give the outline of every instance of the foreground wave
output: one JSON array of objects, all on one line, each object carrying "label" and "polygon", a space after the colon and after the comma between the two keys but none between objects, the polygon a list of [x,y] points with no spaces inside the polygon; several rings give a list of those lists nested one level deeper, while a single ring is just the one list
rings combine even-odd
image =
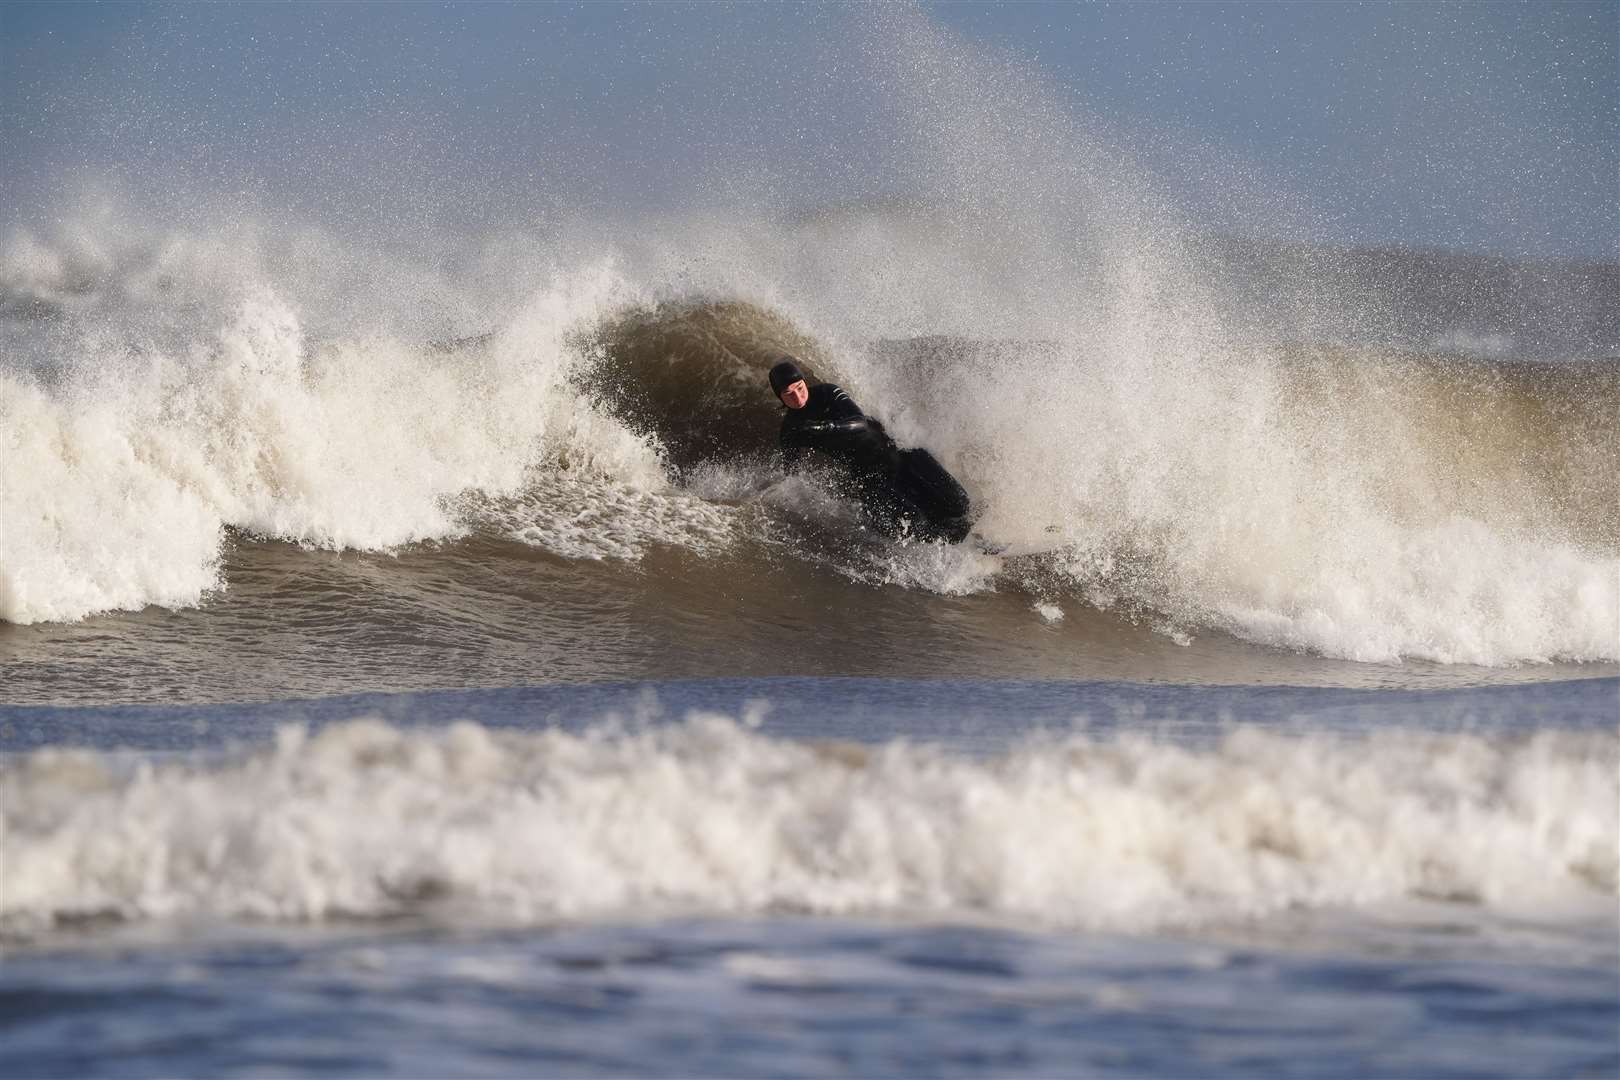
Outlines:
[{"label": "foreground wave", "polygon": [[1189,748],[1137,737],[1032,739],[984,759],[901,741],[871,747],[774,739],[718,714],[660,728],[508,733],[465,722],[431,734],[359,719],[310,735],[285,727],[273,746],[222,758],[139,760],[88,751],[39,750],[3,765],[0,824],[7,860],[0,924],[14,939],[87,920],[238,919],[300,922],[436,914],[521,923],[695,913],[733,915],[790,912],[1032,920],[1047,926],[1137,930],[1258,919],[1289,908],[1372,907],[1419,897],[1550,920],[1613,910],[1617,878],[1620,738],[1612,731],[1479,734],[1384,731],[1363,737],[1236,730],[1212,748]]}]

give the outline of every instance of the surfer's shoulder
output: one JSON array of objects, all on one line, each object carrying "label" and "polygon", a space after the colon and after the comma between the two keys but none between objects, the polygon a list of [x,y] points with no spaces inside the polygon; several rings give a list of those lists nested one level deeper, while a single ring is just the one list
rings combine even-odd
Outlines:
[{"label": "surfer's shoulder", "polygon": [[810,403],[820,409],[833,409],[841,412],[852,411],[857,413],[861,411],[847,392],[835,383],[820,383],[810,389]]}]

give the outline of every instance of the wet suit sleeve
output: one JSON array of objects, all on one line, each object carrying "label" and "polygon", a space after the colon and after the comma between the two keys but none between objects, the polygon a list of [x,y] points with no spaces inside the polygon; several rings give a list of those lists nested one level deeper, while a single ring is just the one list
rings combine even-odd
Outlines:
[{"label": "wet suit sleeve", "polygon": [[833,384],[821,384],[814,388],[812,399],[805,409],[798,427],[804,444],[821,449],[830,449],[838,445],[840,441],[863,435],[878,423],[865,415],[845,391]]},{"label": "wet suit sleeve", "polygon": [[805,449],[816,450],[846,462],[881,457],[885,448],[893,446],[880,423],[864,414],[845,391],[833,384],[819,384],[812,389],[810,400],[803,409],[785,418],[779,437],[784,470],[795,472]]}]

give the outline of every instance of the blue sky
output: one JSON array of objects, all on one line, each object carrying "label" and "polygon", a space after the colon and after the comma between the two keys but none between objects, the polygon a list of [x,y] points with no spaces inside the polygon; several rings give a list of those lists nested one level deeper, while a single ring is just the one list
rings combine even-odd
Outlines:
[{"label": "blue sky", "polygon": [[[855,7],[735,5],[300,4],[196,5],[0,4],[0,142],[7,218],[46,214],[85,182],[110,182],[141,194],[247,191],[286,206],[449,206],[478,221],[514,198],[592,208],[668,209],[718,199],[737,176],[766,175],[783,200],[798,207],[908,191],[906,114],[887,99],[884,47],[874,46],[869,13]],[[1620,5],[1612,4],[924,4],[921,16],[971,49],[1016,65],[1076,115],[1142,147],[1144,156],[1194,208],[1230,175],[1250,176],[1315,208],[1300,237],[1543,255],[1615,257],[1620,154]]]}]

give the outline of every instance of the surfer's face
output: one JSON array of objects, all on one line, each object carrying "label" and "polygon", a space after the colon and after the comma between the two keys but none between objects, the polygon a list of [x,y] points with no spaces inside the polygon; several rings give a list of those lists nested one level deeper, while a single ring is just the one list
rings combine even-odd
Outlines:
[{"label": "surfer's face", "polygon": [[799,379],[783,389],[780,395],[781,399],[786,406],[792,409],[799,409],[804,407],[808,400],[809,392],[805,379]]}]

